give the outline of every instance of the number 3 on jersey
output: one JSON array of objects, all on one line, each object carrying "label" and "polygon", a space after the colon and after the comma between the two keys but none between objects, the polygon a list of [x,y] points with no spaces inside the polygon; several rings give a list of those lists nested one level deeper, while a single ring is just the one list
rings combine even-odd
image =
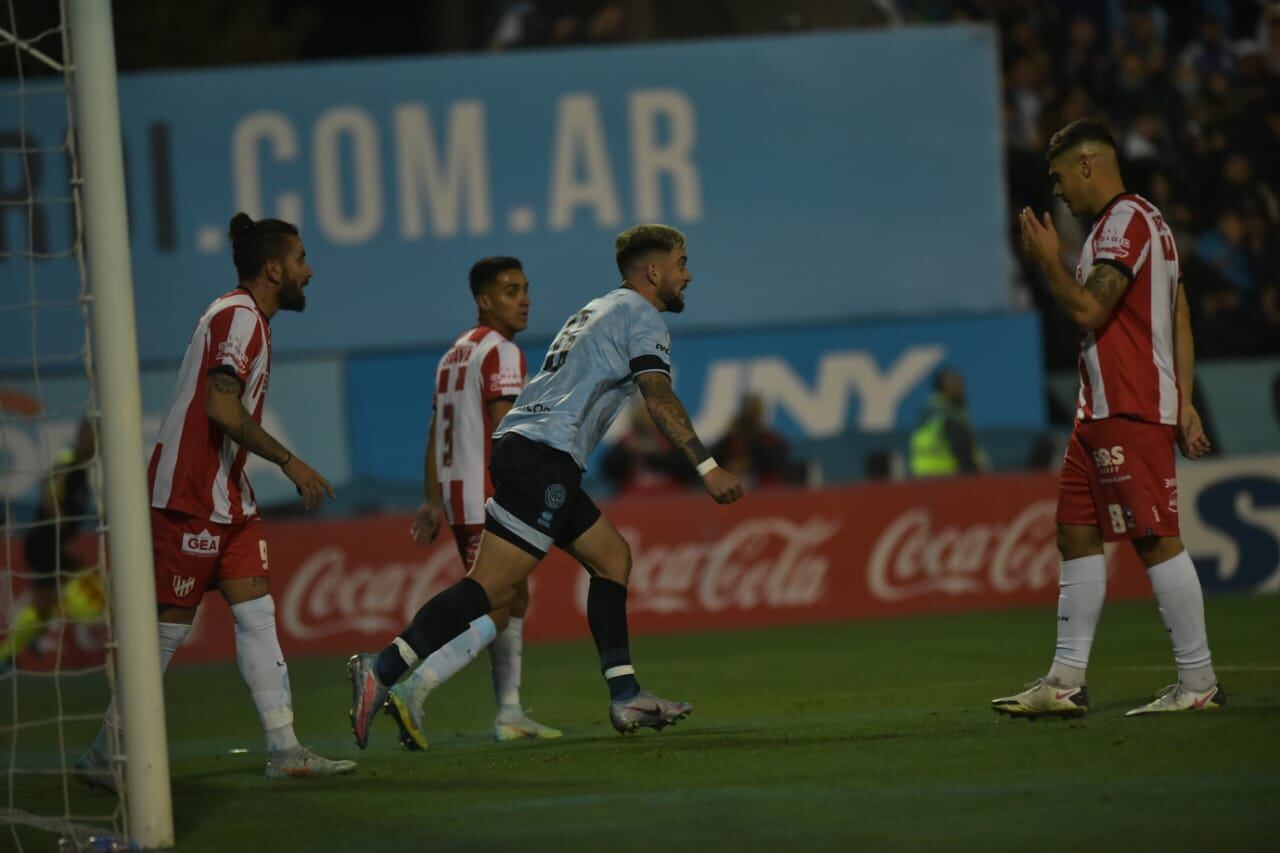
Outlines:
[{"label": "number 3 on jersey", "polygon": [[592,312],[588,310],[581,310],[568,320],[557,335],[548,352],[543,364],[542,369],[549,372],[555,372],[563,365],[576,340],[578,334],[586,324]]},{"label": "number 3 on jersey", "polygon": [[446,467],[453,466],[453,446],[454,408],[452,404],[445,404],[441,409],[441,445],[442,465]]}]

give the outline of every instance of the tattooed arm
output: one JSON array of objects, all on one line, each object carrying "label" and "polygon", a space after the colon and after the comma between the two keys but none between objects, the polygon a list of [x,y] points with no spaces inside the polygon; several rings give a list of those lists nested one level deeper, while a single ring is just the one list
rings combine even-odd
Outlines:
[{"label": "tattooed arm", "polygon": [[284,465],[292,454],[260,426],[244,407],[241,400],[242,385],[236,377],[222,370],[212,370],[208,377],[206,400],[206,412],[210,419],[217,423],[231,439],[253,453],[279,465]]},{"label": "tattooed arm", "polygon": [[1071,320],[1083,329],[1093,331],[1105,322],[1130,283],[1130,277],[1117,266],[1109,263],[1094,263],[1082,287],[1061,263],[1059,238],[1047,213],[1040,221],[1028,209],[1024,209],[1020,217],[1023,244],[1025,249],[1041,267],[1047,277],[1054,297],[1063,306]]},{"label": "tattooed arm", "polygon": [[[653,371],[636,375],[636,381],[645,400],[647,409],[659,430],[686,458],[695,468],[711,459],[711,455],[696,434],[686,410],[672,388],[670,377],[663,372]],[[728,504],[742,496],[742,487],[736,476],[724,469],[714,466],[701,475],[705,488],[718,503]]]},{"label": "tattooed arm", "polygon": [[328,493],[331,498],[335,497],[332,487],[321,475],[293,454],[253,419],[241,402],[242,385],[238,378],[222,370],[209,371],[206,394],[206,414],[235,442],[249,451],[280,466],[283,472],[297,487],[306,508],[318,507],[324,493]]}]

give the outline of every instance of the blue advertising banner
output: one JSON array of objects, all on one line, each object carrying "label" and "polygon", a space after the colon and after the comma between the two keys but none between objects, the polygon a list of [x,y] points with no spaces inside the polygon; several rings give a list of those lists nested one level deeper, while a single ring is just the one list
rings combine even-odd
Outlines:
[{"label": "blue advertising banner", "polygon": [[[918,422],[938,369],[944,365],[957,369],[966,380],[969,407],[975,427],[1044,427],[1045,419],[1038,322],[1032,314],[818,326],[786,331],[756,331],[732,334],[675,332],[672,344],[675,385],[703,439],[713,441],[725,431],[747,393],[760,395],[770,423],[791,440],[830,438],[852,429],[871,433],[912,428]],[[347,377],[353,472],[380,480],[418,480],[432,399],[435,368],[443,349],[405,353],[355,355],[348,360]],[[546,340],[529,343],[521,338],[531,373],[535,373],[545,351]],[[619,434],[628,421],[624,412],[605,441]]]},{"label": "blue advertising banner", "polygon": [[[191,319],[234,282],[226,238],[227,221],[236,209],[298,222],[315,271],[305,323],[283,325],[275,339],[278,353],[447,342],[471,307],[465,273],[478,257],[506,253],[524,258],[540,305],[529,333],[549,337],[565,315],[617,280],[612,239],[638,221],[664,221],[687,232],[693,281],[687,324],[715,328],[893,315],[993,311],[1006,307],[1007,281],[995,32],[981,25],[489,55],[122,75],[121,88],[141,356],[170,359],[182,350]],[[0,100],[0,137],[27,147],[0,143],[0,199],[17,202],[0,207],[0,273],[6,294],[60,303],[79,292],[75,266],[65,256],[73,239],[63,150],[67,110],[57,87]],[[1,311],[0,358],[75,353],[82,334],[74,302],[29,312]],[[27,263],[27,238],[41,259]]]}]

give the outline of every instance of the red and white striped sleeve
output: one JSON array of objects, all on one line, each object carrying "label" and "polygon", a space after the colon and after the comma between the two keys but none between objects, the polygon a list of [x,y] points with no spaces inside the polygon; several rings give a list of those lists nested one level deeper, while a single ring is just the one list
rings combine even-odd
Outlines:
[{"label": "red and white striped sleeve", "polygon": [[1111,211],[1093,239],[1093,264],[1107,264],[1120,270],[1132,281],[1141,271],[1150,256],[1152,235],[1147,220],[1133,204],[1121,201]]},{"label": "red and white striped sleeve", "polygon": [[235,376],[242,384],[246,383],[253,368],[266,353],[265,336],[262,332],[258,315],[250,309],[242,306],[231,306],[217,313],[210,321],[207,335],[208,371],[221,370]]},{"label": "red and white striped sleeve", "polygon": [[487,403],[495,400],[517,397],[523,389],[525,366],[523,353],[515,343],[504,339],[498,342],[483,359],[480,378],[483,401]]}]

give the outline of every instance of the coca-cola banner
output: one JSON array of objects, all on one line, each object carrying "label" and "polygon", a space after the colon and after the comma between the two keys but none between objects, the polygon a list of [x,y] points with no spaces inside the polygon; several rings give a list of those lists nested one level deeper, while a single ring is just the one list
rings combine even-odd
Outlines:
[{"label": "coca-cola banner", "polygon": [[[1041,473],[893,484],[873,484],[809,491],[755,491],[733,506],[719,507],[702,494],[615,501],[604,508],[632,545],[634,561],[628,604],[635,633],[750,627],[1032,605],[1054,607],[1059,563],[1054,542],[1055,474]],[[282,644],[290,655],[338,655],[383,646],[428,598],[460,576],[460,564],[448,531],[427,551],[409,539],[409,515],[343,521],[267,523],[268,555]],[[1280,592],[1280,455],[1182,464],[1179,471],[1182,533],[1206,591]],[[532,576],[533,603],[526,634],[531,641],[585,637],[586,573],[557,551]],[[24,668],[49,668],[60,658],[65,668],[100,662],[104,632],[99,625],[73,624],[47,632],[19,661]],[[226,606],[215,593],[207,600],[178,661],[234,659],[234,633]],[[1110,551],[1109,599],[1149,596],[1147,578],[1132,549],[1122,544]],[[11,625],[14,610],[30,599],[23,578],[16,573],[0,588],[0,626]],[[84,562],[96,554],[96,539],[84,537]],[[21,548],[7,551],[21,572]]]},{"label": "coca-cola banner", "polygon": [[[727,508],[700,494],[613,502],[604,509],[632,545],[634,562],[629,595],[630,624],[635,633],[739,628],[1052,603],[1057,595],[1058,558],[1054,542],[1055,476],[1032,474],[891,485],[879,484],[809,491],[760,491]],[[295,522],[268,524],[269,560],[282,645],[288,655],[351,653],[385,646],[427,599],[460,577],[460,563],[448,531],[427,551],[409,539],[409,515],[324,523]],[[588,575],[566,555],[555,551],[532,576],[532,605],[525,631],[530,641],[587,637],[585,606]],[[189,661],[234,657],[234,636],[227,609],[212,597],[180,658]],[[1108,592],[1110,598],[1149,595],[1146,576],[1129,549],[1119,549]]]}]

